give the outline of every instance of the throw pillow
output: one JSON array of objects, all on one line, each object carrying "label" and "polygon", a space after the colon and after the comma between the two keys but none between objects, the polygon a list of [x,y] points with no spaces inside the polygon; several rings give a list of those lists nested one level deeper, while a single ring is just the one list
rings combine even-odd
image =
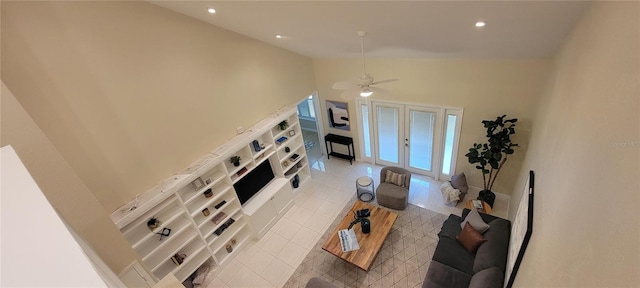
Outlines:
[{"label": "throw pillow", "polygon": [[452,176],[450,181],[453,188],[460,190],[461,193],[467,193],[468,191],[468,186],[465,174],[464,173],[460,173],[460,174]]},{"label": "throw pillow", "polygon": [[477,231],[468,223],[466,223],[460,234],[455,239],[470,253],[474,255],[480,245],[486,241],[481,234]]},{"label": "throw pillow", "polygon": [[391,183],[401,187],[404,187],[405,177],[405,175],[403,174],[393,172],[388,170],[386,174],[385,181],[383,182]]},{"label": "throw pillow", "polygon": [[489,229],[490,226],[486,223],[484,222],[479,213],[476,209],[471,209],[470,211],[461,224],[461,228],[465,229],[464,228],[465,224],[468,223],[474,228],[481,234],[485,232]]}]

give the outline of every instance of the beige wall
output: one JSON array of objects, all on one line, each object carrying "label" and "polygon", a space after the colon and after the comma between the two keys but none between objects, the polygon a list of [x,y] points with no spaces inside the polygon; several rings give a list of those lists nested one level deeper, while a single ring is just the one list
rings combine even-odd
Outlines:
[{"label": "beige wall", "polygon": [[[505,114],[509,117],[518,118],[517,132],[512,139],[522,145],[506,164],[493,188],[497,192],[509,195],[512,191],[526,151],[535,108],[547,77],[550,60],[476,60],[454,59],[367,59],[367,72],[379,80],[399,77],[400,81],[380,85],[379,87],[391,92],[391,97],[372,96],[372,100],[381,99],[385,100],[465,108],[459,149],[457,155],[456,172],[464,172],[471,186],[483,188],[482,174],[470,164],[464,155],[474,142],[486,142],[486,132],[481,122]],[[357,79],[362,73],[362,64],[360,60],[328,59],[313,59],[314,67],[319,94],[324,110],[324,100],[344,101],[340,96],[340,91],[330,89],[333,82]],[[349,106],[352,128],[350,133],[328,127],[328,123],[323,123],[326,132],[352,136],[358,146],[360,141],[357,132],[358,122],[355,118],[355,101],[351,100]]]},{"label": "beige wall", "polygon": [[[515,287],[638,287],[640,280],[640,220],[638,216],[640,181],[640,106],[640,45],[639,2],[596,2],[576,26],[556,58],[547,91],[541,101],[534,123],[530,147],[511,201],[511,207],[517,207],[524,183],[524,176],[530,168],[536,172],[533,234],[515,283]],[[517,212],[512,208],[510,218]]]},{"label": "beige wall", "polygon": [[[113,224],[102,207],[77,175],[60,154],[3,83],[0,90],[1,100],[1,125],[0,146],[11,145],[15,150],[49,201],[59,214],[96,252],[115,273],[119,272],[136,259],[135,253]],[[41,241],[43,245],[47,245],[47,236],[42,234],[42,239],[25,239],[25,243],[29,243]],[[34,271],[37,271],[37,260],[34,260]],[[25,227],[25,229],[37,229],[37,227]]]},{"label": "beige wall", "polygon": [[132,2],[62,2],[12,2],[2,1],[2,78],[19,101],[108,212],[113,211],[146,190],[234,136],[236,127],[252,125],[282,106],[295,103],[315,90],[312,64],[310,59],[208,24],[142,1]]}]

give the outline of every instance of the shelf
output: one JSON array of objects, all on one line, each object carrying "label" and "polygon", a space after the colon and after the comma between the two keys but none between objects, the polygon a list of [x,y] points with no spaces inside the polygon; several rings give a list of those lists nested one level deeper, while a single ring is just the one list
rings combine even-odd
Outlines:
[{"label": "shelf", "polygon": [[149,230],[147,226],[147,223],[150,218],[155,217],[164,223],[165,219],[169,218],[175,214],[179,213],[180,208],[177,199],[174,197],[166,200],[157,206],[142,215],[137,219],[126,226],[121,230],[127,240],[133,245],[141,241],[146,235]]},{"label": "shelf", "polygon": [[[232,239],[236,236],[237,236],[239,232],[243,230],[244,227],[248,228],[248,223],[244,221],[241,222],[243,223],[238,223],[238,225],[231,225],[236,229],[228,231],[230,233],[224,233],[220,236],[212,241],[211,242],[210,246],[217,246],[217,248],[213,249],[214,253],[215,254],[219,252],[224,249],[225,249],[225,245]],[[238,240],[237,238],[236,241]],[[217,245],[212,245],[215,244]]]},{"label": "shelf", "polygon": [[[233,205],[236,205],[238,201],[236,197],[228,197],[224,199],[219,199],[218,203],[222,201],[223,200],[227,202],[218,209],[210,209],[210,215],[206,217],[203,221],[199,222],[200,221],[196,221],[199,229],[202,230],[207,224],[214,223],[214,225],[217,225],[223,223],[223,222],[216,224],[215,223],[211,221],[215,216],[222,212],[227,208]],[[216,231],[214,230],[218,228],[214,228],[214,229],[209,232],[211,232]],[[203,235],[207,235],[209,233],[203,233]]]},{"label": "shelf", "polygon": [[[291,180],[295,175],[301,174],[301,171],[306,167],[307,167],[307,162],[303,163],[301,167],[298,168],[297,172],[289,174],[290,175],[285,175],[285,177],[287,180]],[[301,161],[297,161],[296,164],[299,162]]]},{"label": "shelf", "polygon": [[[251,228],[257,221],[265,219],[272,223],[262,212],[275,209],[280,216],[293,204],[293,196],[289,181],[296,175],[300,175],[300,183],[310,180],[310,173],[303,139],[296,113],[296,106],[290,106],[276,112],[271,116],[257,123],[188,166],[111,214],[111,218],[129,242],[138,256],[156,277],[162,278],[171,273],[182,282],[190,276],[206,261],[210,261],[214,270],[233,259],[254,236]],[[268,159],[276,177],[267,184],[262,190],[242,206],[231,186]],[[170,235],[161,238],[147,227],[147,222],[152,216],[161,221],[159,231],[166,227],[172,229]],[[183,254],[187,255],[181,265],[176,265],[171,259],[175,254]],[[215,231],[224,225],[230,218],[235,221],[219,235],[215,235]],[[228,160],[233,156],[239,156],[242,164],[236,167]],[[283,131],[279,130],[278,125],[283,119],[289,121],[289,127]],[[226,252],[226,245],[232,239],[237,240],[231,253]],[[192,183],[196,178],[204,182],[200,189],[195,189]],[[253,144],[254,140],[264,147],[256,152]],[[281,137],[288,137],[283,144],[277,145],[276,140]],[[209,188],[213,193],[212,197],[206,198],[203,194]],[[211,221],[217,214],[222,220],[216,224]],[[283,174],[292,169],[297,170],[284,178]],[[290,161],[290,165],[283,169],[282,161]],[[206,208],[211,212],[206,217],[201,211]],[[300,158],[294,160],[289,159],[295,152]],[[235,174],[244,168],[248,170],[241,175]],[[217,209],[213,207],[223,201],[227,201]],[[138,208],[134,210],[129,210],[135,203]],[[285,147],[291,148],[290,152],[285,152]],[[290,131],[295,131],[294,135],[290,136]],[[300,168],[292,168],[299,164]]]},{"label": "shelf", "polygon": [[[225,187],[220,187],[220,189],[213,192],[213,196],[209,198],[205,198],[203,194],[202,198],[207,200],[205,201],[207,202],[202,203],[195,209],[187,208],[190,210],[192,218],[196,218],[199,214],[201,214],[203,209],[208,207],[219,200],[224,196],[231,190],[231,186],[227,186]],[[193,203],[196,204],[198,203]]]},{"label": "shelf", "polygon": [[[175,229],[179,229],[185,227],[189,225],[189,220],[183,217],[185,213],[182,211],[178,214],[174,215],[165,222],[163,220],[161,227],[156,229],[156,231],[162,231],[164,227],[172,229],[172,233],[176,232]],[[160,236],[154,232],[148,229],[145,222],[144,227],[140,227],[141,230],[147,229],[146,230],[145,236],[137,242],[132,245],[132,248],[137,251],[146,245],[148,246],[154,237],[160,238]],[[144,253],[143,251],[142,255],[148,254],[148,252]],[[163,239],[167,239],[169,237],[163,237]],[[159,239],[158,242],[162,242]]]},{"label": "shelf", "polygon": [[[190,259],[188,258],[179,266],[174,269],[173,273],[180,282],[183,282],[194,272],[206,261],[211,258],[211,254],[209,254],[208,250],[203,247],[200,251],[196,252],[194,257]],[[213,263],[211,269],[215,269],[215,265]]]},{"label": "shelf", "polygon": [[[162,237],[167,240],[162,241],[160,245],[151,251],[145,254],[140,255],[147,255],[141,258],[146,263],[151,267],[156,267],[153,269],[157,269],[158,264],[169,259],[174,253],[168,252],[175,250],[180,244],[185,243],[191,240],[198,235],[196,232],[188,227],[184,227],[184,228],[177,231],[172,231],[169,237]],[[177,233],[174,235],[172,234]]]},{"label": "shelf", "polygon": [[[241,216],[242,218],[242,213],[237,213],[240,211],[240,207],[237,207],[230,212],[225,212],[227,215],[220,223],[216,224],[214,224],[213,228],[207,229],[206,228],[206,232],[203,232],[203,234],[208,240],[211,235],[216,235],[213,233],[231,218],[234,218],[235,221],[238,221]],[[201,231],[205,229],[204,224],[201,228],[200,226]],[[214,223],[209,221],[204,223]],[[230,226],[232,226],[237,223],[234,223]],[[217,235],[213,237],[219,237]],[[240,214],[239,216],[235,214]],[[221,234],[224,234],[224,230],[223,233]],[[229,204],[228,202],[227,205]]]},{"label": "shelf", "polygon": [[[206,177],[211,179],[211,183],[207,184],[202,188],[196,191],[193,188],[191,184],[190,184],[184,188],[188,187],[192,189],[185,189],[188,191],[182,193],[181,196],[183,201],[187,205],[196,199],[200,196],[202,196],[203,192],[219,183],[224,180],[226,175],[219,171],[215,171],[210,177]],[[206,178],[201,180],[206,181]]]},{"label": "shelf", "polygon": [[230,238],[235,238],[237,242],[231,253],[229,253],[225,250],[224,245],[220,245],[222,249],[217,249],[214,253],[215,258],[217,259],[220,265],[224,265],[228,260],[233,258],[232,255],[241,251],[244,246],[248,243],[250,239],[248,231],[248,224],[245,224],[238,229],[237,233],[233,234]]}]

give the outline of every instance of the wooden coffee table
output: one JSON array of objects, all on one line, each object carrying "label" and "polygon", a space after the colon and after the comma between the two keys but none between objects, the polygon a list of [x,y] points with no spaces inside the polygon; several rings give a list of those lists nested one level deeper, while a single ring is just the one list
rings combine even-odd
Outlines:
[{"label": "wooden coffee table", "polygon": [[[361,201],[357,201],[354,205],[342,220],[323,245],[322,249],[368,272],[370,267],[381,248],[385,239],[389,233],[398,216],[396,213],[384,208],[368,204]],[[360,249],[348,252],[342,252],[341,245],[338,236],[338,231],[347,228],[354,219],[354,211],[369,208],[371,212],[369,219],[371,223],[371,230],[369,234],[363,234],[361,228],[360,224],[353,225],[353,228],[357,238]]]}]

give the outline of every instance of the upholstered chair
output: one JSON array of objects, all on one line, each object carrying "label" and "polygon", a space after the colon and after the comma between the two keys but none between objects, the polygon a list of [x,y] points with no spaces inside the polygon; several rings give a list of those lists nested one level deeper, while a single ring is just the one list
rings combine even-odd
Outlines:
[{"label": "upholstered chair", "polygon": [[391,166],[382,167],[380,174],[380,181],[376,193],[377,201],[379,205],[398,210],[404,210],[408,204],[408,198],[410,186],[411,174],[409,171],[403,168]]}]

